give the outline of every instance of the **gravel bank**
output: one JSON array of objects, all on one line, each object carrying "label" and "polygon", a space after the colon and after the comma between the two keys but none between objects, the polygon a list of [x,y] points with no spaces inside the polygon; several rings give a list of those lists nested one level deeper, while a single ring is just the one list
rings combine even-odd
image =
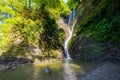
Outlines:
[{"label": "gravel bank", "polygon": [[120,80],[120,65],[119,64],[115,64],[110,62],[108,62],[106,63],[92,71],[88,73],[79,79],[77,80]]}]

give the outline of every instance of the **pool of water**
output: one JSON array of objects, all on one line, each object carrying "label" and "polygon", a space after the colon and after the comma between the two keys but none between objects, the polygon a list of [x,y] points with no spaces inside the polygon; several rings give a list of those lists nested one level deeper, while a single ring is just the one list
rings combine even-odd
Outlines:
[{"label": "pool of water", "polygon": [[[81,76],[94,69],[98,66],[98,63],[94,62],[84,62],[73,60],[64,60],[60,61],[56,61],[43,63],[35,64],[23,67],[19,67],[13,70],[3,71],[5,72],[0,72],[0,80],[77,80],[77,75]],[[45,67],[48,66],[49,66],[51,71],[51,74],[45,74]]]}]

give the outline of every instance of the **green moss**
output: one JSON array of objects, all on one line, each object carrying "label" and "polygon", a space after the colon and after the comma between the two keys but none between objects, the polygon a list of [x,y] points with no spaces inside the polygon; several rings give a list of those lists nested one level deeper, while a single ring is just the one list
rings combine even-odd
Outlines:
[{"label": "green moss", "polygon": [[[111,40],[116,41],[120,41],[119,37],[118,39],[119,35],[117,34],[120,34],[119,28],[120,24],[119,25],[120,19],[120,11],[118,9],[120,5],[119,2],[119,0],[114,1],[110,0],[101,0],[96,8],[91,11],[93,13],[88,14],[90,15],[85,15],[83,18],[83,19],[79,25],[79,27],[77,31],[77,35],[81,35],[80,34],[85,32],[87,34],[91,33],[95,40],[99,42],[103,42]],[[92,6],[92,5],[93,4],[89,5]],[[84,14],[86,11],[83,13]]]}]

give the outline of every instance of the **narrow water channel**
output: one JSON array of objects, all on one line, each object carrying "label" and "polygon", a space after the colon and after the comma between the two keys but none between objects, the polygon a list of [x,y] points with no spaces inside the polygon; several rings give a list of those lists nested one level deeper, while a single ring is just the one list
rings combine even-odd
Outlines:
[{"label": "narrow water channel", "polygon": [[[62,60],[64,61],[59,61],[49,62],[38,64],[34,64],[29,66],[23,67],[19,67],[13,70],[3,71],[5,72],[0,72],[0,80],[77,80],[77,78],[96,68],[98,64],[95,62],[82,62],[74,60],[71,61],[70,59],[70,61],[66,60]],[[45,74],[45,67],[48,66],[49,66],[51,70],[51,74]]]}]

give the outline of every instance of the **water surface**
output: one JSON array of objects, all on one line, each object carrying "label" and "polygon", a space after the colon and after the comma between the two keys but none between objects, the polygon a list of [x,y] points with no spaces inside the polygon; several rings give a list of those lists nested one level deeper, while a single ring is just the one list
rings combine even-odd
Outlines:
[{"label": "water surface", "polygon": [[[0,72],[0,80],[77,80],[78,75],[81,76],[92,70],[96,68],[98,64],[95,62],[84,62],[73,60],[71,61],[65,60],[61,61],[56,61],[43,63],[35,64],[28,66],[23,67],[19,67],[13,70],[3,71],[5,72]],[[45,67],[48,66],[49,66],[51,70],[51,74],[45,74]]]}]

